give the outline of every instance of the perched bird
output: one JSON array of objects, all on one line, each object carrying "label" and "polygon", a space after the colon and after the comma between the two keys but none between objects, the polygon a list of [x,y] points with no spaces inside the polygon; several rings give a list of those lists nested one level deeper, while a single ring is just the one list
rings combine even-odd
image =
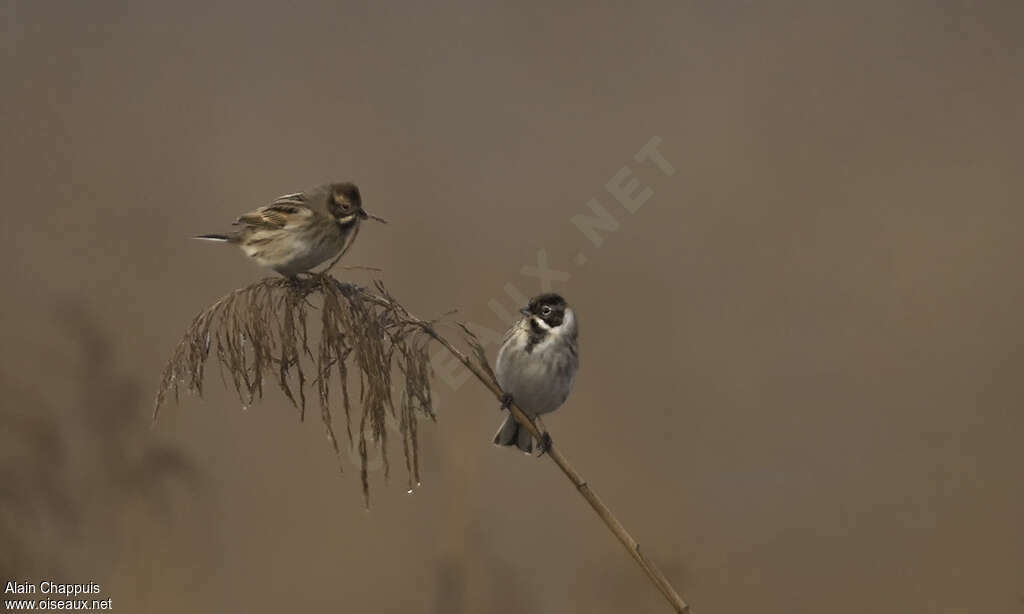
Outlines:
[{"label": "perched bird", "polygon": [[[524,317],[507,332],[497,356],[495,372],[498,382],[505,393],[502,408],[507,408],[513,402],[532,418],[554,411],[564,403],[570,393],[578,367],[578,328],[575,313],[559,294],[547,293],[532,298],[528,306],[520,310]],[[528,455],[533,449],[532,435],[509,414],[493,438],[496,445],[515,445]],[[545,433],[540,446],[543,454],[551,446],[550,437]]]},{"label": "perched bird", "polygon": [[200,235],[194,238],[237,244],[246,255],[262,266],[272,269],[286,277],[294,277],[313,268],[346,250],[356,236],[361,221],[368,218],[383,222],[381,218],[369,215],[363,209],[359,189],[352,182],[324,184],[308,191],[280,196],[269,204],[239,217],[233,224],[241,228],[229,233]]}]

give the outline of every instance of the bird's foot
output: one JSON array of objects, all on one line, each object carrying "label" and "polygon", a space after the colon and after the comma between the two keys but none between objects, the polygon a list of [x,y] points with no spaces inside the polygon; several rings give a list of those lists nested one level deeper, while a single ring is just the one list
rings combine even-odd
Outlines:
[{"label": "bird's foot", "polygon": [[552,439],[548,433],[544,432],[538,444],[539,453],[537,457],[539,458],[545,455],[550,450],[553,443]]},{"label": "bird's foot", "polygon": [[290,287],[296,289],[300,289],[305,283],[306,279],[302,277],[303,273],[298,273],[285,276],[286,284]]},{"label": "bird's foot", "polygon": [[285,278],[285,287],[298,298],[304,299],[315,286],[316,281],[312,273],[305,272],[287,276]]},{"label": "bird's foot", "polygon": [[501,398],[501,404],[499,410],[503,410],[510,409],[511,405],[513,401],[512,395],[508,394],[509,393],[504,393]]}]

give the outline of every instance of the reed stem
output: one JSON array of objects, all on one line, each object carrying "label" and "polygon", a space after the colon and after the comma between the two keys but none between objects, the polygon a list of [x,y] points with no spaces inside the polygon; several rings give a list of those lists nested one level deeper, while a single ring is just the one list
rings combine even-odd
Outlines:
[{"label": "reed stem", "polygon": [[[547,452],[547,456],[553,461],[597,514],[607,527],[620,542],[677,613],[689,613],[689,607],[674,588],[661,570],[642,552],[638,543],[553,443]],[[424,332],[435,340],[458,360],[500,401],[503,396],[503,392],[492,374],[485,371],[447,339],[436,331],[432,323],[422,320],[402,309],[409,321],[420,327]],[[516,420],[522,425],[539,441],[543,434],[531,419],[513,401],[509,408]],[[381,301],[391,301],[390,297],[385,294]]]}]

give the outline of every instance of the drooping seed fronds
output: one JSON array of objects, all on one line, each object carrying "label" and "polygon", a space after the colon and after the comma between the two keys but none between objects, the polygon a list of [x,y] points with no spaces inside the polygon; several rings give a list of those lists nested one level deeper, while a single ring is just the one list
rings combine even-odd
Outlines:
[{"label": "drooping seed fronds", "polygon": [[308,389],[318,398],[321,420],[329,441],[340,460],[342,448],[336,434],[332,397],[340,397],[349,447],[358,450],[364,498],[368,501],[369,489],[367,469],[369,448],[380,448],[386,477],[391,473],[387,451],[388,417],[397,423],[410,487],[419,480],[418,418],[436,419],[432,406],[428,324],[413,317],[378,284],[375,291],[340,282],[329,275],[314,274],[298,279],[268,278],[232,292],[213,303],[194,318],[166,366],[155,398],[154,419],[170,393],[178,401],[180,389],[202,396],[208,360],[213,357],[219,366],[222,379],[234,388],[244,408],[263,398],[264,384],[276,385],[305,419]]}]

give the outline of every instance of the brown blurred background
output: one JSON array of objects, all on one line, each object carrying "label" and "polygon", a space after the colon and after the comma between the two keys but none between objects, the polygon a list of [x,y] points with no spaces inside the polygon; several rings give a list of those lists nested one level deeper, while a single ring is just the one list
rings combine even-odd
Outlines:
[{"label": "brown blurred background", "polygon": [[[1024,612],[1022,395],[1024,278],[1021,274],[1024,5],[1018,2],[868,2],[825,7],[810,2],[596,3],[455,3],[434,7],[310,3],[289,7],[248,3],[7,0],[3,7],[3,364],[0,454],[0,574],[30,581],[99,582],[118,612],[667,612],[656,592],[553,465],[489,445],[500,418],[494,401],[472,381],[456,389],[439,379],[440,422],[422,426],[423,487],[409,497],[401,469],[388,484],[373,472],[373,508],[364,511],[355,469],[340,476],[318,422],[301,423],[278,393],[244,413],[211,371],[209,395],[169,407],[151,429],[150,402],[164,361],[193,315],[215,298],[264,274],[234,250],[190,241],[190,234],[223,230],[234,216],[280,194],[338,178],[360,183],[368,209],[393,223],[365,228],[347,262],[374,266],[405,305],[427,317],[458,307],[462,317],[494,330],[504,326],[487,301],[515,306],[502,287],[537,293],[538,280],[519,274],[544,249],[551,267],[571,274],[554,285],[581,313],[583,367],[572,399],[547,421],[556,441],[699,612]],[[625,165],[654,194],[641,210],[629,214],[606,193],[604,184]],[[569,220],[596,197],[621,225],[596,249]],[[632,157],[654,135],[678,173],[667,176]]]}]

